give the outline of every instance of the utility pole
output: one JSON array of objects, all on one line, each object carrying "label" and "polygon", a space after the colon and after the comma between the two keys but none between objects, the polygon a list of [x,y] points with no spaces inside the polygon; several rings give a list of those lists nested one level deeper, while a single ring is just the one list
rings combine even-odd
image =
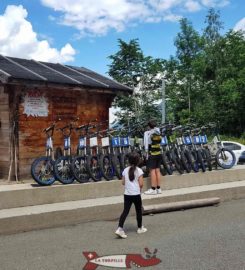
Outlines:
[{"label": "utility pole", "polygon": [[165,90],[165,81],[163,77],[162,79],[162,119],[161,123],[164,124],[165,124],[166,118],[166,105]]}]

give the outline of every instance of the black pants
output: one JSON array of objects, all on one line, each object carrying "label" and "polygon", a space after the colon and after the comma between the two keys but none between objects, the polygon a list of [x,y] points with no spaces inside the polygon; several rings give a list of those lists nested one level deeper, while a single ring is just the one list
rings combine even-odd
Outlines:
[{"label": "black pants", "polygon": [[129,213],[132,203],[134,203],[136,212],[136,215],[138,228],[141,228],[142,226],[142,203],[141,196],[140,194],[138,195],[124,195],[124,209],[120,217],[119,222],[119,227],[123,228],[124,223]]}]

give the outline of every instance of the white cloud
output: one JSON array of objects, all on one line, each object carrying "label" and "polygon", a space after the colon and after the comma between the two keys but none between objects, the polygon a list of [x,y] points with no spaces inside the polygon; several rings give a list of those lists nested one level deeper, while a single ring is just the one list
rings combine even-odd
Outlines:
[{"label": "white cloud", "polygon": [[75,51],[69,43],[68,43],[60,50],[51,47],[48,40],[39,40],[37,33],[33,31],[32,24],[26,19],[28,14],[26,9],[24,9],[22,5],[17,6],[13,5],[8,5],[3,15],[0,15],[0,54],[8,56],[18,57],[38,60],[52,62],[65,62],[74,60]]},{"label": "white cloud", "polygon": [[164,21],[176,22],[180,20],[182,17],[182,16],[174,14],[169,14],[164,16]]},{"label": "white cloud", "polygon": [[230,0],[201,0],[201,2],[204,6],[209,7],[223,7],[229,4],[230,2]]},{"label": "white cloud", "polygon": [[186,9],[190,12],[195,12],[200,10],[201,9],[201,5],[196,1],[191,0],[187,1],[186,1],[185,5]]},{"label": "white cloud", "polygon": [[241,20],[237,22],[234,28],[234,31],[239,31],[240,30],[244,32],[245,34],[245,17],[241,19]]},{"label": "white cloud", "polygon": [[157,23],[161,21],[170,21],[175,22],[185,15],[186,12],[196,12],[205,7],[221,7],[229,3],[229,0],[98,0],[94,1],[88,0],[40,0],[43,5],[59,12],[56,19],[59,23],[76,28],[80,32],[79,36],[89,35],[96,36],[106,35],[110,30],[123,31],[128,25],[133,26],[140,22],[153,23]]},{"label": "white cloud", "polygon": [[166,11],[170,10],[170,9],[175,7],[179,5],[180,4],[184,4],[182,3],[186,1],[180,0],[149,0],[150,5],[151,5],[156,9],[154,10]]},{"label": "white cloud", "polygon": [[82,33],[89,33],[99,35],[103,35],[107,33],[110,29],[115,29],[116,31],[120,31],[124,30],[127,23],[132,22],[136,19],[145,18],[150,16],[150,11],[143,1],[137,1],[132,2],[127,0],[118,0],[114,1],[106,0],[97,0],[94,6],[90,0],[79,0],[71,2],[70,0],[42,0],[42,3],[46,6],[54,9],[54,10],[62,12],[65,15],[61,18],[62,24],[74,27]]}]

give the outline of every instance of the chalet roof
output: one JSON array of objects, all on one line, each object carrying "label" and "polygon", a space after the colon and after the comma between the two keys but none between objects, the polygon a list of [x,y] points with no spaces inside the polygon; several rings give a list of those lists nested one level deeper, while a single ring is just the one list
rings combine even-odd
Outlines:
[{"label": "chalet roof", "polygon": [[81,87],[84,86],[94,88],[98,88],[109,89],[114,91],[118,91],[116,90],[132,93],[132,89],[111,79],[110,79],[84,67],[76,67],[68,65],[64,65],[59,63],[56,64],[52,63],[17,58],[0,55],[0,82],[7,84],[8,83],[17,83],[23,81],[27,81],[34,82],[42,84],[55,84],[75,86]]}]

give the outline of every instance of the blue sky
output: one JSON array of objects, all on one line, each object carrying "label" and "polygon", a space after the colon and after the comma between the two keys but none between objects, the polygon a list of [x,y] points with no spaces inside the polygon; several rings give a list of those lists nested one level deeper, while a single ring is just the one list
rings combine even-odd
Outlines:
[{"label": "blue sky", "polygon": [[192,22],[195,29],[200,30],[204,27],[204,22],[207,11],[211,6],[221,11],[221,19],[224,23],[224,31],[231,29],[245,29],[245,7],[244,0],[117,0],[12,0],[0,0],[0,54],[9,56],[53,62],[60,62],[77,66],[84,66],[102,74],[107,74],[109,61],[107,57],[117,52],[119,38],[128,41],[137,37],[145,55],[168,59],[171,54],[175,55],[174,39],[179,30],[178,20],[182,17],[186,17]]}]

